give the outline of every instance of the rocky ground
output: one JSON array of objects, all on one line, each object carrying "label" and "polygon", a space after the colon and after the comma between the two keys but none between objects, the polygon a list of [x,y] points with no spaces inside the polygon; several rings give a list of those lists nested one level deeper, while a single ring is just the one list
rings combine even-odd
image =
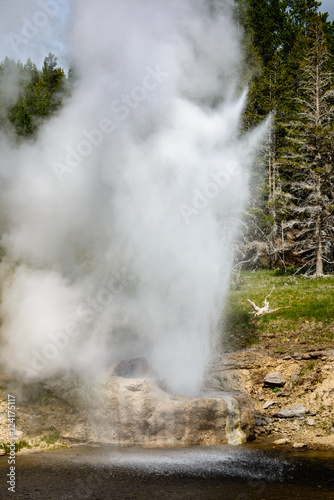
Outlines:
[{"label": "rocky ground", "polygon": [[1,382],[2,396],[0,418],[0,428],[3,453],[8,452],[9,444],[12,440],[10,431],[15,428],[17,448],[33,449],[53,448],[78,443],[96,443],[129,446],[133,445],[152,448],[174,447],[209,446],[221,444],[241,444],[252,438],[254,433],[254,411],[252,398],[239,391],[220,391],[208,390],[196,398],[178,396],[165,391],[143,358],[137,358],[132,360],[118,362],[104,376],[97,380],[84,382],[78,376],[69,374],[52,378],[41,383],[23,385],[10,378],[3,378]]},{"label": "rocky ground", "polygon": [[[13,439],[10,431],[14,428],[10,424],[15,424],[16,439],[17,447],[25,452],[43,449],[52,449],[67,446],[71,441],[71,433],[75,428],[78,437],[82,436],[83,440],[87,432],[88,425],[82,409],[68,403],[55,395],[40,384],[23,385],[10,378],[2,377],[0,386],[1,390],[0,407],[0,443],[8,443]],[[15,395],[15,409],[8,405],[8,394]],[[15,416],[13,422],[8,416],[9,407],[13,412],[9,417]],[[0,454],[5,453],[5,449],[1,447]],[[60,436],[60,428],[62,436]]]},{"label": "rocky ground", "polygon": [[[229,388],[240,390],[251,396],[255,403],[256,417],[255,438],[260,442],[266,441],[277,444],[290,444],[295,447],[308,447],[312,449],[329,449],[334,448],[334,349],[329,348],[314,350],[309,350],[305,344],[302,349],[290,355],[284,354],[280,355],[256,348],[219,355],[213,362],[207,384],[218,389]],[[285,416],[280,412],[292,406],[296,407]],[[268,379],[266,384],[266,377],[274,372],[273,380]]]},{"label": "rocky ground", "polygon": [[[303,345],[299,351],[289,354],[283,353],[279,354],[270,349],[256,348],[221,354],[214,359],[206,384],[207,389],[220,391],[224,389],[238,390],[249,395],[253,399],[255,407],[255,431],[254,438],[261,444],[265,442],[278,446],[282,444],[313,449],[334,449],[334,349],[328,346],[315,350]],[[7,378],[1,378],[0,421],[0,442],[6,443],[12,439],[8,431],[8,407],[7,394],[16,394],[15,409],[16,442],[24,451],[62,447],[81,442],[86,443],[90,431],[88,422],[89,416],[86,410],[74,401],[60,397],[55,390],[40,383],[25,386]],[[293,407],[285,416],[284,410]],[[6,449],[0,447],[0,453],[4,453]]]}]

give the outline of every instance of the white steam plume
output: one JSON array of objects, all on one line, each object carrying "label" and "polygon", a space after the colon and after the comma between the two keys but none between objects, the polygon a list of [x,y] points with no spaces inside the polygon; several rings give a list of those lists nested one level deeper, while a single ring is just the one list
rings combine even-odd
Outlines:
[{"label": "white steam plume", "polygon": [[180,394],[194,395],[199,392],[228,284],[232,260],[231,245],[238,225],[237,221],[247,196],[248,173],[267,124],[240,138],[239,123],[247,96],[236,96],[237,70],[241,63],[240,36],[230,19],[229,2],[204,2],[200,0],[129,0],[122,2],[115,0],[79,0],[72,3],[73,14],[70,47],[79,77],[71,99],[60,113],[42,127],[36,143],[25,144],[14,150],[3,137],[1,164],[1,244],[7,254],[2,264],[2,337],[1,362],[7,370],[32,379],[43,378],[67,369],[90,376],[103,372],[114,360],[145,356],[170,390]]}]

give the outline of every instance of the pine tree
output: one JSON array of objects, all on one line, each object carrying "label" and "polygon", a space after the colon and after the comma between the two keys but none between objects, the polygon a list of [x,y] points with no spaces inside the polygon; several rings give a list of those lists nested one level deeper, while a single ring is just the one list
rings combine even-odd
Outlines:
[{"label": "pine tree", "polygon": [[326,46],[322,23],[319,15],[314,15],[309,31],[308,43],[309,51],[303,62],[299,92],[295,100],[299,109],[295,120],[291,121],[287,128],[289,135],[290,147],[283,153],[285,184],[285,197],[283,197],[287,219],[286,227],[295,228],[295,253],[301,255],[315,270],[315,277],[323,276],[324,270],[324,264],[330,264],[329,259],[333,250],[334,224],[334,118],[333,91],[332,87],[333,75],[330,71],[330,56]]},{"label": "pine tree", "polygon": [[286,5],[289,11],[289,15],[292,20],[295,27],[304,31],[305,36],[307,36],[309,27],[312,23],[313,14],[317,13],[318,9],[321,5],[321,1],[311,0],[287,0]]},{"label": "pine tree", "polygon": [[263,63],[266,64],[270,61],[282,43],[282,37],[285,30],[285,9],[284,0],[236,0],[236,13],[237,19],[241,24],[245,30],[248,36],[250,35],[253,44]]},{"label": "pine tree", "polygon": [[[310,53],[310,39],[314,38],[312,23],[313,17],[320,7],[320,2],[313,0],[236,0],[237,7],[236,12],[238,21],[245,29],[245,41],[247,57],[247,74],[253,76],[249,83],[249,95],[243,126],[247,130],[258,123],[271,113],[273,117],[273,123],[263,155],[259,158],[252,180],[252,199],[245,219],[247,226],[244,235],[244,248],[260,248],[267,255],[262,261],[274,267],[280,260],[285,268],[284,255],[286,251],[294,242],[297,225],[292,225],[292,219],[296,221],[305,215],[286,210],[287,205],[294,205],[293,200],[297,194],[292,186],[297,178],[297,172],[291,168],[297,163],[297,145],[292,140],[292,136],[298,132],[297,122],[305,122],[307,118],[300,116],[302,109],[301,99],[307,100],[305,93],[301,94],[302,86],[305,76],[305,70],[301,70],[301,61],[306,59]],[[334,23],[329,23],[327,14],[318,14],[318,18],[321,19],[329,52],[334,54]],[[289,252],[287,263],[293,265],[302,262],[301,256]],[[323,131],[324,139],[329,140],[329,122]],[[302,250],[302,238],[298,238],[297,252]],[[325,104],[329,110],[331,102],[328,92]],[[324,259],[334,260],[334,251],[331,259],[329,249]],[[249,64],[252,60],[253,73]]]},{"label": "pine tree", "polygon": [[[25,65],[6,58],[4,62],[0,64],[0,128],[7,129],[11,126],[14,128],[17,136],[22,136],[29,137],[35,134],[41,121],[53,113],[61,106],[64,95],[68,94],[69,90],[66,77],[64,71],[57,66],[57,57],[50,53],[45,59],[42,70],[38,70],[35,64],[33,64],[29,58]],[[15,84],[14,87],[17,91],[13,99],[9,99],[8,90],[4,92],[8,87],[8,78],[12,78]]]}]

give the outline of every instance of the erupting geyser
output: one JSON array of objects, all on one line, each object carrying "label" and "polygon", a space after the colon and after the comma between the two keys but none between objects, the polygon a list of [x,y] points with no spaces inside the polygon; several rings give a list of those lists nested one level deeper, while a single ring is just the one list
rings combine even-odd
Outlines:
[{"label": "erupting geyser", "polygon": [[13,147],[5,137],[1,137],[1,245],[6,253],[1,265],[2,300],[1,362],[9,373],[17,373],[33,381],[71,370],[89,378],[97,376],[117,360],[144,356],[171,393],[194,396],[200,390],[228,283],[232,259],[231,247],[247,192],[248,173],[267,125],[241,137],[239,128],[246,97],[237,93],[238,70],[241,64],[240,35],[231,20],[230,2],[194,0],[96,0],[79,0],[72,3],[71,34],[66,38],[77,77],[71,97],[60,112],[41,128],[36,142]]}]

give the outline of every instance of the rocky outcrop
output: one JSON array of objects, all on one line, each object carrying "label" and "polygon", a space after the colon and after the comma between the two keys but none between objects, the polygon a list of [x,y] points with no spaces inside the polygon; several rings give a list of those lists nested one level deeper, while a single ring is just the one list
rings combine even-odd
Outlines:
[{"label": "rocky outcrop", "polygon": [[[136,445],[148,447],[171,447],[200,445],[241,444],[254,435],[254,415],[253,402],[251,398],[237,391],[207,392],[196,398],[183,397],[170,394],[161,389],[152,378],[130,378],[128,368],[132,370],[136,363],[130,365],[118,365],[111,373],[122,373],[123,377],[112,375],[93,385],[87,385],[83,388],[78,379],[50,381],[47,388],[74,406],[81,405],[91,428],[85,439],[96,442],[120,445]],[[72,432],[67,432],[63,437],[77,439],[75,427]]]},{"label": "rocky outcrop", "polygon": [[99,442],[126,445],[136,445],[151,447],[206,445],[215,445],[228,443],[235,444],[243,443],[252,435],[254,427],[253,404],[250,398],[240,393],[234,392],[206,393],[197,398],[190,398],[173,395],[165,392],[156,386],[154,382],[144,379],[133,379],[118,377],[112,377],[104,383],[99,390],[99,396],[103,402],[103,412],[97,404],[92,406],[89,414],[92,432],[92,439]]},{"label": "rocky outcrop", "polygon": [[31,400],[27,386],[22,391],[19,384],[13,380],[9,381],[11,387],[16,387],[15,392],[25,394],[25,398],[17,401],[23,437],[28,430],[30,435],[34,435],[36,429],[46,435],[50,432],[58,436],[60,440],[70,440],[120,445],[152,447],[181,447],[199,445],[241,444],[254,436],[254,403],[250,397],[236,390],[216,391],[206,388],[205,392],[194,398],[180,396],[168,393],[151,370],[145,359],[138,358],[117,362],[102,379],[96,380],[84,381],[76,375],[59,377],[54,377],[42,383],[35,384],[31,392],[35,397]]}]

